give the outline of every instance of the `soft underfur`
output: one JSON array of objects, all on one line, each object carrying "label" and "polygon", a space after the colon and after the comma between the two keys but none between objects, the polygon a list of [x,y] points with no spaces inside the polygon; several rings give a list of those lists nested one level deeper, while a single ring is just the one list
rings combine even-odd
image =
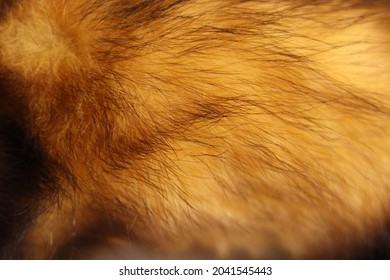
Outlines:
[{"label": "soft underfur", "polygon": [[390,14],[388,1],[162,0],[16,0],[0,2],[0,204],[0,238],[2,258],[317,258],[343,258],[378,257],[376,247],[386,241],[390,204]]}]

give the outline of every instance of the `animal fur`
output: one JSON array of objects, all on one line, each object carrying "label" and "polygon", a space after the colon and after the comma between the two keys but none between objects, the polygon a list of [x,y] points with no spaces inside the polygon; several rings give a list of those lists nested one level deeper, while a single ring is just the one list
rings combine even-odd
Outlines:
[{"label": "animal fur", "polygon": [[49,258],[109,258],[109,253],[90,253],[100,247],[120,252],[113,258],[364,258],[375,252],[378,242],[387,241],[390,200],[390,14],[388,1],[181,0],[17,0],[0,2],[0,110],[2,123],[0,147],[0,237],[2,258],[44,259]]}]

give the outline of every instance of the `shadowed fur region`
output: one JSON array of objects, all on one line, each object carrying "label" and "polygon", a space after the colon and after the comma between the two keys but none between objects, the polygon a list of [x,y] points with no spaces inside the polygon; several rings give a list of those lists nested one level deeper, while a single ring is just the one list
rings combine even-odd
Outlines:
[{"label": "shadowed fur region", "polygon": [[4,259],[135,259],[139,258],[224,259],[352,259],[389,257],[390,163],[390,1],[223,0],[8,0],[0,1],[0,257]]}]

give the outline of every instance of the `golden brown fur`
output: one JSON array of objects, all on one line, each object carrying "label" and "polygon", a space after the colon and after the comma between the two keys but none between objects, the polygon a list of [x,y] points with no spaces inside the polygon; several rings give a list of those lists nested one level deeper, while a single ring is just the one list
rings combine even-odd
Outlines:
[{"label": "golden brown fur", "polygon": [[361,248],[381,234],[387,226],[390,197],[389,187],[390,177],[390,21],[388,1],[337,1],[139,0],[134,1],[40,0],[21,0],[4,4],[0,26],[1,114],[19,124],[24,135],[21,139],[33,145],[43,174],[51,179],[34,178],[33,187],[49,193],[39,199],[22,227],[15,230],[21,237],[14,247],[5,251],[4,258],[92,257],[79,250],[95,241],[127,247],[125,257],[138,257],[133,252],[146,252],[147,257],[276,258],[354,258]]}]

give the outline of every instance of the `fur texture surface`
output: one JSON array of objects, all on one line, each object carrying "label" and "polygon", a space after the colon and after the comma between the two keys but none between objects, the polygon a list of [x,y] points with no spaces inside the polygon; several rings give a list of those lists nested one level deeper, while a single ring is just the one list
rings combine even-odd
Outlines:
[{"label": "fur texture surface", "polygon": [[361,258],[383,256],[375,250],[387,242],[390,202],[390,1],[178,0],[16,0],[0,2],[0,138],[0,237],[2,258],[44,259],[49,258],[109,258],[110,253],[92,253],[98,245],[107,250],[118,252],[113,258]]}]

